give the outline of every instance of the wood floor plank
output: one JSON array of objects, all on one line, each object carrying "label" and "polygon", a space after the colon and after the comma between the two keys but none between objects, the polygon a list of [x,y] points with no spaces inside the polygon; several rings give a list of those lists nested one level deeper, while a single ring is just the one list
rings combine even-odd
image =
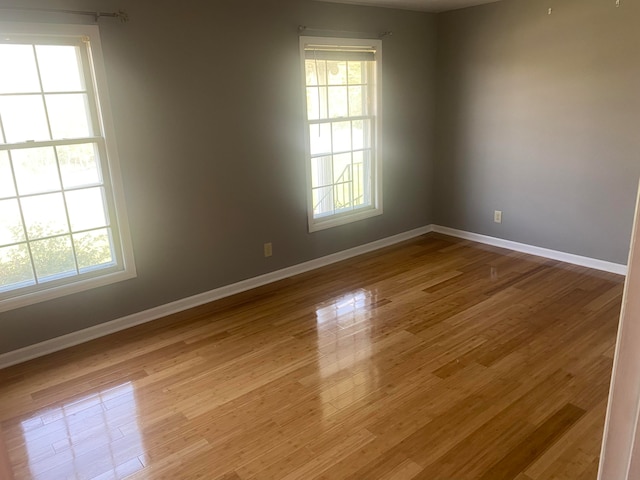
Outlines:
[{"label": "wood floor plank", "polygon": [[0,478],[27,479],[88,478],[259,480],[305,479],[364,480],[457,479],[512,480],[595,479],[624,278],[614,275],[433,233],[214,302],[0,371]]},{"label": "wood floor plank", "polygon": [[479,480],[506,480],[511,479],[521,472],[553,445],[554,441],[579,420],[584,415],[585,411],[571,404],[566,404],[539,427],[517,445],[482,475]]},{"label": "wood floor plank", "polygon": [[[607,404],[606,400],[600,403],[597,407],[590,410],[577,421],[556,443],[537,459],[526,468],[525,473],[533,480],[549,478],[553,475],[553,470],[563,463],[562,458],[568,452],[577,445],[583,444],[585,437],[591,434],[591,430],[599,431],[602,427]],[[571,456],[574,454],[570,453],[567,455]]]}]

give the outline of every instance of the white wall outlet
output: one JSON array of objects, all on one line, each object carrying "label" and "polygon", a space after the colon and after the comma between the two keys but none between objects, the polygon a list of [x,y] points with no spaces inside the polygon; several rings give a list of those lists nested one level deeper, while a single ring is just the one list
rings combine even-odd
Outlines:
[{"label": "white wall outlet", "polygon": [[497,223],[502,223],[502,211],[498,210],[495,210],[494,213],[494,222]]},{"label": "white wall outlet", "polygon": [[273,253],[272,250],[272,243],[270,242],[266,243],[265,242],[263,248],[264,250],[264,257],[271,257]]}]

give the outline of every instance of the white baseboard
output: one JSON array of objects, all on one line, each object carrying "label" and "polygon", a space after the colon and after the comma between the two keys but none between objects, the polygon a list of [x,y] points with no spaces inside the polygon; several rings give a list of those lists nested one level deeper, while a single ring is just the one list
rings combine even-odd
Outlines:
[{"label": "white baseboard", "polygon": [[547,258],[594,269],[622,275],[627,275],[627,267],[626,265],[609,262],[591,258],[558,251],[516,242],[479,234],[464,231],[436,225],[432,225],[432,231],[460,238],[511,250]]},{"label": "white baseboard", "polygon": [[447,235],[520,252],[539,256],[595,269],[623,275],[627,274],[627,266],[529,245],[497,238],[435,225],[428,225],[416,229],[326,256],[249,279],[169,303],[62,336],[0,355],[0,369],[8,367],[135,326],[236,294],[366,253],[399,243],[433,231]]},{"label": "white baseboard", "polygon": [[356,247],[242,281],[156,307],[52,339],[9,352],[0,355],[0,369],[36,358],[135,326],[236,294],[344,260],[353,257],[399,243],[432,231],[432,225],[427,225],[419,228]]}]

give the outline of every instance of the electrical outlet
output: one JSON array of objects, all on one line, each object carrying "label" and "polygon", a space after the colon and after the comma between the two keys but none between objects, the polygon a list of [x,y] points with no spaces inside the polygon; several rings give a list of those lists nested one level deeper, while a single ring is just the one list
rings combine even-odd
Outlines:
[{"label": "electrical outlet", "polygon": [[495,210],[494,213],[494,222],[497,223],[502,223],[502,211],[498,210]]},{"label": "electrical outlet", "polygon": [[266,243],[265,242],[263,248],[264,250],[264,257],[271,257],[273,253],[272,250],[272,243],[270,242]]}]

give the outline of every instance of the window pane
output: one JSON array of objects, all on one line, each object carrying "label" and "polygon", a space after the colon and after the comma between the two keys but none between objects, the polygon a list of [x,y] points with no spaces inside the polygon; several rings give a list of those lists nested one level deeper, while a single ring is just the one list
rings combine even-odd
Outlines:
[{"label": "window pane", "polygon": [[57,139],[70,138],[79,138],[91,136],[91,132],[89,111],[86,94],[61,94],[59,95],[47,95],[46,99],[53,138]]},{"label": "window pane", "polygon": [[327,87],[307,87],[307,114],[309,120],[328,119],[327,108]]},{"label": "window pane", "polygon": [[312,158],[311,162],[312,174],[312,186],[315,187],[331,185],[332,183],[332,156],[324,156],[320,157]]},{"label": "window pane", "polygon": [[11,153],[13,160],[14,169],[19,193],[23,195],[48,192],[60,189],[60,182],[53,147],[45,147],[41,148],[25,149],[13,150]]},{"label": "window pane", "polygon": [[364,151],[353,152],[353,196],[355,205],[365,205],[365,183],[369,181],[369,179],[365,178],[364,163]]},{"label": "window pane", "polygon": [[312,193],[313,209],[314,215],[321,215],[335,212],[334,211],[333,206],[333,187],[322,187],[313,189]]},{"label": "window pane", "polygon": [[2,44],[0,47],[0,65],[2,65],[2,73],[0,76],[0,93],[31,93],[40,92],[40,88],[32,45],[20,45]]},{"label": "window pane", "polygon": [[354,165],[359,164],[359,163],[362,164],[363,160],[363,152],[361,151],[354,151],[352,155],[353,155],[353,161]]},{"label": "window pane", "polygon": [[327,61],[328,79],[329,85],[347,85],[346,61]]},{"label": "window pane", "polygon": [[327,72],[326,61],[320,60],[316,61],[307,59],[305,62],[306,78],[306,85],[327,85]]},{"label": "window pane", "polygon": [[106,226],[107,224],[102,188],[96,188],[84,189],[75,191],[65,192],[72,232],[91,229]]},{"label": "window pane", "polygon": [[60,146],[56,147],[64,187],[69,188],[82,186],[86,186],[103,182],[97,160],[97,145],[93,144],[77,144],[79,145]]},{"label": "window pane", "polygon": [[2,117],[7,143],[15,143],[32,140],[33,141],[46,140],[50,139],[44,107],[41,95],[28,95],[26,96],[14,96],[0,97],[0,114]]},{"label": "window pane", "polygon": [[333,156],[333,183],[335,183],[351,181],[351,153],[344,153],[346,154],[337,155]]},{"label": "window pane", "polygon": [[79,48],[74,46],[52,45],[37,45],[36,50],[44,91],[51,92],[81,91],[85,90],[79,63]]},{"label": "window pane", "polygon": [[24,216],[28,235],[30,239],[35,239],[68,232],[69,230],[66,217],[62,193],[56,193],[24,198],[21,201]]},{"label": "window pane", "polygon": [[349,84],[359,84],[363,83],[362,74],[362,62],[358,62],[350,61],[348,64],[348,80]]},{"label": "window pane", "polygon": [[316,69],[314,62],[309,60],[305,60],[305,86],[313,86],[318,85],[318,81]]},{"label": "window pane", "polygon": [[31,248],[35,266],[36,274],[39,281],[48,281],[71,275],[76,274],[76,270],[70,236],[63,236],[31,242]]},{"label": "window pane", "polygon": [[354,150],[367,148],[371,148],[371,134],[370,130],[371,122],[368,120],[358,120],[352,122],[353,148]]},{"label": "window pane", "polygon": [[333,148],[333,152],[345,152],[351,150],[351,122],[347,121],[345,122],[336,122],[332,124],[332,132]]},{"label": "window pane", "polygon": [[328,123],[309,125],[310,147],[310,151],[311,155],[317,155],[331,153],[331,126]]},{"label": "window pane", "polygon": [[8,290],[14,288],[19,284],[29,285],[35,283],[27,246],[24,244],[0,248],[0,290]]},{"label": "window pane", "polygon": [[366,114],[366,110],[364,106],[364,93],[365,89],[361,86],[348,86],[349,96],[349,116],[361,116]]},{"label": "window pane", "polygon": [[361,167],[362,169],[364,204],[370,205],[372,201],[371,195],[372,181],[372,158],[373,152],[370,150],[365,150],[361,152],[358,152],[362,157]]},{"label": "window pane", "polygon": [[5,151],[0,151],[0,198],[4,198],[14,196],[16,194],[13,180],[13,176],[11,170],[8,153]]},{"label": "window pane", "polygon": [[342,87],[329,87],[329,97],[328,101],[329,107],[329,117],[332,118],[344,117],[348,116],[348,98],[347,100],[348,91],[346,86]]},{"label": "window pane", "polygon": [[351,200],[351,182],[347,183],[343,183],[335,185],[334,194],[334,204],[336,210],[342,210],[346,209],[353,208]]},{"label": "window pane", "polygon": [[92,231],[73,235],[73,239],[78,263],[78,267],[82,270],[90,269],[102,265],[110,265],[114,263],[111,247],[111,242],[108,229],[103,229]]},{"label": "window pane", "polygon": [[365,176],[365,180],[369,180],[368,177],[371,173],[371,166],[372,154],[371,150],[365,150],[361,152],[362,156],[363,171]]},{"label": "window pane", "polygon": [[7,245],[20,242],[25,241],[24,233],[17,199],[1,200],[0,203],[0,245]]}]

